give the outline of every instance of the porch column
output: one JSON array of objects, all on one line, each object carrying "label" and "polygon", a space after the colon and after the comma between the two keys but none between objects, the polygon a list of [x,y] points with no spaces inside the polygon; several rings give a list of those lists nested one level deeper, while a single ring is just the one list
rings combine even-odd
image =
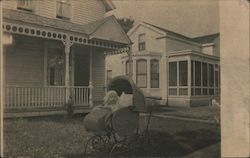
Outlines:
[{"label": "porch column", "polygon": [[63,41],[65,48],[65,79],[66,95],[66,102],[68,103],[70,99],[69,97],[70,97],[70,80],[69,76],[70,78],[69,63],[69,59],[70,49],[73,44],[72,40],[71,42],[68,35],[67,38]]},{"label": "porch column", "polygon": [[188,96],[191,97],[191,87],[192,89],[191,85],[192,87],[191,82],[191,78],[192,80],[191,75],[191,70],[192,72],[191,63],[191,59],[189,56],[188,61]]},{"label": "porch column", "polygon": [[150,80],[151,76],[150,71],[150,58],[147,58],[147,91],[150,92],[150,87],[151,89],[150,85],[151,87]]},{"label": "porch column", "polygon": [[93,72],[93,60],[92,62],[93,57],[93,53],[92,46],[90,46],[89,59],[89,65],[90,69],[89,74],[89,91],[90,89],[89,94],[89,101],[90,107],[93,107],[93,78],[92,74],[93,76],[92,70]]},{"label": "porch column", "polygon": [[128,53],[127,51],[128,56],[129,60],[128,58],[129,62],[129,78],[132,79],[132,70],[133,72],[132,65],[132,56],[131,45],[127,46],[129,47]]},{"label": "porch column", "polygon": [[132,77],[134,82],[136,83],[137,82],[136,79],[137,72],[136,71],[136,67],[137,69],[136,64],[137,60],[135,58],[133,61],[133,76]]}]

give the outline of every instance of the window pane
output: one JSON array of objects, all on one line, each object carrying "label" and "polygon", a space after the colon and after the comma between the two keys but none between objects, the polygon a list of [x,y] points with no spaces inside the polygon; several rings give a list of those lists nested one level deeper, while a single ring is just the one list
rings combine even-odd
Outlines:
[{"label": "window pane", "polygon": [[196,97],[197,95],[201,95],[201,88],[195,88],[195,93]]},{"label": "window pane", "polygon": [[158,60],[151,60],[151,88],[159,88],[159,64]]},{"label": "window pane", "polygon": [[195,86],[201,86],[201,62],[195,61]]},{"label": "window pane", "polygon": [[214,68],[212,64],[209,64],[209,87],[213,87],[214,85]]},{"label": "window pane", "polygon": [[151,73],[159,73],[159,61],[157,60],[151,60]]},{"label": "window pane", "polygon": [[151,80],[151,88],[159,88],[159,80]]},{"label": "window pane", "polygon": [[137,63],[137,74],[146,74],[147,72],[147,61],[145,60],[138,60]]},{"label": "window pane", "polygon": [[188,83],[187,82],[188,75],[187,71],[188,71],[187,65],[187,61],[180,61],[179,64],[179,85],[182,86],[187,86]]},{"label": "window pane", "polygon": [[137,75],[137,86],[142,88],[146,88],[147,86],[147,76],[145,75]]},{"label": "window pane", "polygon": [[139,40],[139,43],[144,42],[145,42],[145,34],[139,34],[139,38],[138,36]]},{"label": "window pane", "polygon": [[207,95],[208,94],[207,91],[208,89],[207,88],[203,88],[203,95]]},{"label": "window pane", "polygon": [[209,95],[214,95],[214,89],[211,89],[210,87],[209,91]]},{"label": "window pane", "polygon": [[139,51],[144,50],[145,50],[145,34],[140,34],[138,37],[138,47]]},{"label": "window pane", "polygon": [[175,88],[170,88],[169,91],[169,95],[177,95],[177,89]]},{"label": "window pane", "polygon": [[180,88],[179,91],[179,95],[188,95],[188,89],[186,88]]},{"label": "window pane", "polygon": [[169,62],[169,86],[177,86],[177,62]]},{"label": "window pane", "polygon": [[191,85],[194,86],[194,61],[191,61]]},{"label": "window pane", "polygon": [[191,95],[194,96],[194,88],[191,88]]},{"label": "window pane", "polygon": [[208,83],[207,76],[207,63],[202,63],[202,72],[203,82],[203,86],[206,87],[207,87]]},{"label": "window pane", "polygon": [[217,71],[215,71],[215,86],[218,87],[219,85],[219,72]]},{"label": "window pane", "polygon": [[[126,75],[130,74],[129,73],[129,61],[126,61]],[[133,64],[132,65],[132,70],[133,68]],[[133,63],[133,61],[131,62]]]},{"label": "window pane", "polygon": [[109,83],[112,78],[112,70],[107,70],[107,83]]}]

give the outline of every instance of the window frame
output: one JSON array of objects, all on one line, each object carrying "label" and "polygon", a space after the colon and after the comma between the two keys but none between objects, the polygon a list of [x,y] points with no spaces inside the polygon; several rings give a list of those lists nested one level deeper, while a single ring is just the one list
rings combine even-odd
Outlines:
[{"label": "window frame", "polygon": [[[168,70],[169,68],[168,77],[168,96],[188,96],[188,59],[186,59],[184,60],[169,61],[168,64]],[[187,64],[187,76],[186,74],[187,80],[186,78],[187,82],[187,85],[185,86],[180,85],[180,62],[186,62]],[[170,63],[176,63],[176,85],[170,85]],[[172,91],[175,90],[176,92],[176,94],[170,94],[170,91]],[[179,93],[182,91],[186,93],[185,94],[183,93],[184,94]]]},{"label": "window frame", "polygon": [[[106,74],[107,72],[106,81],[107,86],[112,78],[112,70],[107,70]],[[111,76],[109,76],[110,72],[111,72]]]},{"label": "window frame", "polygon": [[[160,84],[159,72],[159,68],[160,64],[159,65],[159,60],[155,59],[151,59],[150,62],[150,88],[159,88]],[[153,63],[157,63],[157,72],[153,72],[152,69]],[[157,81],[157,86],[153,87],[152,81]],[[155,77],[156,76],[158,77]]]},{"label": "window frame", "polygon": [[[142,51],[146,50],[146,34],[144,33],[140,34],[138,36],[138,51]],[[143,37],[144,37],[143,41],[139,40]]]},{"label": "window frame", "polygon": [[[57,19],[66,20],[71,20],[72,18],[72,6],[70,0],[56,0],[56,17]],[[66,16],[64,12],[66,12],[62,10],[62,13],[58,14],[59,6],[60,4],[62,8],[65,4],[69,9],[69,16]]]},{"label": "window frame", "polygon": [[[191,96],[215,96],[219,96],[220,92],[220,84],[219,82],[220,78],[219,63],[215,64],[212,62],[197,60],[193,59],[195,60],[191,60],[191,74],[193,75],[191,78]],[[198,62],[196,61],[201,62],[201,86],[199,86],[195,85],[195,81],[196,75],[195,69],[196,65],[195,62]],[[216,77],[215,75],[216,71],[217,71],[218,75],[218,86],[216,86]],[[199,88],[201,88],[201,93],[198,95],[196,94],[196,90]],[[204,77],[206,77],[206,84],[204,81]],[[216,64],[218,67],[218,71],[215,67]],[[206,68],[204,69],[205,66],[203,65],[206,65]],[[203,71],[206,70],[206,72]]]},{"label": "window frame", "polygon": [[[28,11],[29,12],[33,12],[34,10],[33,5],[34,7],[34,1],[30,0],[17,0],[17,10]],[[26,5],[21,4],[22,2],[27,3],[29,3],[29,5],[26,4]]]},{"label": "window frame", "polygon": [[[147,68],[148,70],[147,65],[147,60],[145,59],[140,59],[136,60],[136,83],[138,87],[143,88],[147,88],[147,81],[148,83],[147,78]],[[138,70],[139,72],[138,67],[139,62],[145,62],[145,66],[146,70],[145,73],[139,73]],[[140,76],[144,76],[146,79],[145,86],[139,86],[138,83],[139,83],[138,78]]]},{"label": "window frame", "polygon": [[[46,85],[49,86],[65,86],[65,54],[59,52],[63,52],[63,49],[59,48],[50,48],[48,53],[47,60],[47,81]],[[51,74],[51,71],[53,68],[54,74]],[[51,76],[55,77],[52,80]],[[54,82],[53,84],[51,80],[55,81]],[[61,74],[61,76],[57,75],[60,74]],[[60,84],[58,81],[60,81],[61,80]],[[54,62],[51,61],[54,60]],[[58,77],[60,78],[57,78]]]}]

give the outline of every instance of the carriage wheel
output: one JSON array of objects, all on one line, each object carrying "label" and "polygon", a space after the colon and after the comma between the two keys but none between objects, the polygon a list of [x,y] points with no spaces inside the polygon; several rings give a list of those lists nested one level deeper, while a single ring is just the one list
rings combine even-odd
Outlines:
[{"label": "carriage wheel", "polygon": [[84,157],[89,156],[98,156],[99,154],[103,154],[102,155],[106,152],[108,143],[109,143],[109,140],[107,136],[99,136],[95,135],[91,137],[86,143],[84,151]]},{"label": "carriage wheel", "polygon": [[112,158],[110,157],[115,156],[116,158],[117,154],[121,153],[119,151],[122,147],[123,149],[123,144],[121,143],[115,143],[112,147],[109,154],[109,158]]}]

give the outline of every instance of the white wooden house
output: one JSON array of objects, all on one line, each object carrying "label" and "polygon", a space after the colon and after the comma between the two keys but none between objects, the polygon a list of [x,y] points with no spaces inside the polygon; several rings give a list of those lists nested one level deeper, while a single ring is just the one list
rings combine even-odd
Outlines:
[{"label": "white wooden house", "polygon": [[5,116],[26,116],[61,113],[65,113],[65,105],[68,103],[73,103],[74,112],[79,112],[92,106],[96,103],[101,102],[105,92],[105,57],[104,52],[118,50],[122,48],[126,48],[130,44],[130,40],[116,20],[114,16],[105,17],[105,13],[116,8],[110,0],[15,0],[7,1],[3,1],[3,23],[4,39],[10,39],[11,44],[4,45],[5,95]]},{"label": "white wooden house", "polygon": [[[162,104],[170,106],[196,106],[209,105],[211,98],[219,99],[220,90],[219,77],[220,72],[219,59],[219,34],[208,35],[206,36],[194,38],[190,38],[175,32],[144,22],[140,22],[129,31],[128,35],[133,43],[132,48],[132,64],[133,70],[132,77],[135,83],[147,94],[154,96],[158,96],[162,98]],[[129,60],[128,55],[123,53],[118,55],[109,55],[107,58],[107,80],[118,75],[128,75],[129,71]]]}]

